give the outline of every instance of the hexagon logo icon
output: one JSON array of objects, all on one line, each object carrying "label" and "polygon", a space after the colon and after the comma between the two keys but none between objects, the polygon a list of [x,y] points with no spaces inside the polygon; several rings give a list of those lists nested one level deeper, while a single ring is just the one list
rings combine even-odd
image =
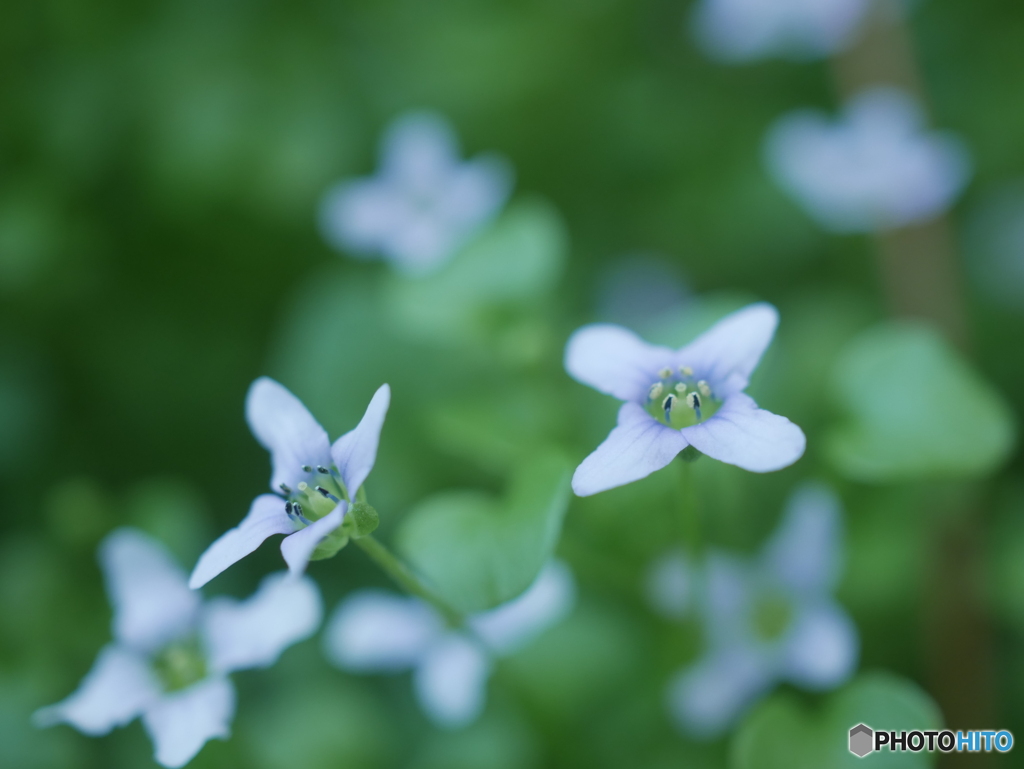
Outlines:
[{"label": "hexagon logo icon", "polygon": [[849,730],[849,751],[860,758],[862,758],[873,752],[873,730],[862,722]]}]

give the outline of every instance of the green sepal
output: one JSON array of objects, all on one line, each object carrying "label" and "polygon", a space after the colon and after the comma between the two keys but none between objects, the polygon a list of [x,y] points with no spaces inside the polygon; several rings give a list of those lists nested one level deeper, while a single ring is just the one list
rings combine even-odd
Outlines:
[{"label": "green sepal", "polygon": [[379,516],[375,508],[363,501],[358,501],[350,507],[343,523],[342,530],[350,537],[356,539],[370,534],[377,529],[379,522]]},{"label": "green sepal", "polygon": [[330,533],[317,547],[314,551],[310,559],[311,561],[328,559],[335,555],[349,543],[349,534],[345,531],[345,527],[341,526]]}]

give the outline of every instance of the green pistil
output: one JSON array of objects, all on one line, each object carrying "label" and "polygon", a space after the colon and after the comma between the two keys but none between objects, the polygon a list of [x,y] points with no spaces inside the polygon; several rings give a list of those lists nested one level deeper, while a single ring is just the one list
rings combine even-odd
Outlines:
[{"label": "green pistil", "polygon": [[761,640],[772,641],[779,639],[789,627],[793,618],[793,608],[791,602],[781,595],[775,594],[768,594],[757,597],[753,609],[752,623],[754,631]]},{"label": "green pistil", "polygon": [[198,639],[192,638],[176,642],[166,647],[156,655],[152,662],[152,668],[168,692],[181,690],[205,678],[207,674],[206,661]]},{"label": "green pistil", "polygon": [[697,424],[711,417],[718,409],[720,405],[707,383],[702,380],[695,380],[690,371],[684,368],[679,374],[666,369],[660,372],[661,378],[650,386],[646,406],[647,411],[662,423],[675,429],[680,429]]}]

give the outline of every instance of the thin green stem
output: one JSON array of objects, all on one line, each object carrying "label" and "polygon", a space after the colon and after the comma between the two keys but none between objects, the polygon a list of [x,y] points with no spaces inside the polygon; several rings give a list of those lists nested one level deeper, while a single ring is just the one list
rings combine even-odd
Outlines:
[{"label": "thin green stem", "polygon": [[353,540],[363,550],[401,587],[409,593],[427,601],[439,611],[452,626],[460,626],[465,623],[463,615],[427,588],[414,572],[385,546],[370,534]]},{"label": "thin green stem", "polygon": [[695,489],[695,481],[693,469],[694,461],[681,458],[678,463],[679,467],[679,506],[681,538],[695,566],[703,561],[704,547],[700,513],[697,503]]}]

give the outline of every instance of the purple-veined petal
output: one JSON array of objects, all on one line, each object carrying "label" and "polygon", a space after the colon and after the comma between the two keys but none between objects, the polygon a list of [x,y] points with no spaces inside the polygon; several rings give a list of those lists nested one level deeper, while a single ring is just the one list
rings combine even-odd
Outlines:
[{"label": "purple-veined petal", "polygon": [[327,434],[298,398],[279,383],[267,377],[259,377],[250,387],[246,401],[246,417],[254,436],[271,454],[273,469],[271,487],[276,493],[282,484],[294,489],[300,481],[312,482],[313,474],[303,471],[303,467],[329,466],[331,460],[330,443]]},{"label": "purple-veined petal", "polygon": [[99,654],[96,661],[75,692],[63,701],[36,711],[33,715],[33,723],[38,727],[46,727],[61,723],[67,723],[84,733],[93,736],[106,734],[114,728],[125,725],[141,713],[148,703],[160,695],[159,685],[143,656],[129,649],[115,645],[108,645]]},{"label": "purple-veined petal", "polygon": [[416,669],[414,676],[414,687],[421,706],[435,724],[449,728],[457,728],[467,725],[476,719],[484,708],[486,697],[486,684],[491,668],[491,661],[476,643],[459,633],[448,633],[430,648]]},{"label": "purple-veined petal", "polygon": [[201,598],[189,590],[185,573],[159,542],[137,530],[122,527],[104,538],[99,553],[107,590],[114,613],[112,627],[114,637],[127,646],[142,651],[152,651],[187,632],[195,620]]},{"label": "purple-veined petal", "polygon": [[836,604],[829,602],[806,607],[798,615],[786,643],[784,654],[784,676],[791,682],[808,689],[823,690],[838,686],[848,679],[855,669],[859,653],[859,643],[856,627],[848,615]]},{"label": "purple-veined petal", "polygon": [[237,561],[256,550],[263,541],[275,534],[292,534],[295,530],[295,525],[285,513],[285,502],[279,497],[265,493],[254,500],[248,514],[238,526],[230,530],[214,541],[200,557],[189,580],[189,587],[197,590]]},{"label": "purple-veined petal", "polygon": [[808,595],[820,594],[834,587],[842,567],[842,532],[841,503],[834,491],[824,484],[811,482],[802,485],[791,495],[781,523],[765,546],[763,556],[765,569],[789,589],[799,594]]},{"label": "purple-veined petal", "polygon": [[390,402],[391,391],[389,385],[384,384],[376,391],[359,423],[355,428],[339,438],[330,449],[333,461],[340,473],[350,498],[354,499],[358,490],[370,473],[375,463],[381,432]]},{"label": "purple-veined petal", "polygon": [[753,371],[773,338],[778,322],[778,312],[771,304],[757,303],[748,306],[725,317],[696,339],[678,351],[675,361],[678,366],[688,366],[694,370],[695,375],[709,382],[717,397],[724,398],[745,388]]},{"label": "purple-veined petal", "polygon": [[689,443],[706,455],[718,460],[754,472],[768,472],[781,469],[793,463],[801,457],[807,443],[801,429],[787,419],[762,409],[745,393],[737,393],[728,397],[718,411],[707,421],[682,429],[681,433]]},{"label": "purple-veined petal", "polygon": [[342,524],[347,505],[345,501],[341,501],[332,512],[308,526],[286,537],[281,543],[281,551],[292,575],[297,577],[303,574],[314,551],[321,541]]},{"label": "purple-veined petal", "polygon": [[322,618],[322,603],[318,587],[308,578],[295,579],[283,572],[265,576],[256,594],[242,602],[227,598],[218,598],[208,602],[204,610],[202,629],[208,656],[208,668],[217,673],[226,673],[234,670],[271,666],[287,647],[312,635],[319,626]]},{"label": "purple-veined petal", "polygon": [[627,402],[619,410],[617,424],[603,443],[578,466],[572,480],[572,487],[577,496],[587,496],[641,479],[668,465],[688,444],[682,433],[662,424],[635,403]]},{"label": "purple-veined petal", "polygon": [[697,738],[713,738],[721,734],[771,685],[775,677],[771,663],[753,647],[738,646],[733,648],[713,653],[700,660],[693,666],[679,673],[670,683],[667,694],[670,713],[684,731]]},{"label": "purple-veined petal", "polygon": [[676,353],[668,348],[650,345],[628,329],[612,324],[591,324],[578,329],[567,342],[564,361],[567,372],[578,381],[624,401],[644,402],[653,383],[659,380],[659,371],[663,368],[672,368]]},{"label": "purple-veined petal", "polygon": [[230,726],[235,710],[235,689],[227,678],[216,676],[199,682],[183,690],[163,695],[148,706],[143,714],[143,723],[154,744],[156,761],[166,767],[181,767],[190,761],[209,739],[218,738],[225,739],[230,736]]},{"label": "purple-veined petal", "polygon": [[566,564],[554,560],[546,566],[531,586],[520,596],[498,607],[470,618],[469,624],[479,637],[497,654],[509,654],[519,650],[548,628],[560,621],[571,611],[575,601],[575,583],[572,573]]},{"label": "purple-veined petal", "polygon": [[402,596],[376,589],[365,589],[351,594],[337,606],[331,617],[324,635],[324,650],[329,660],[342,669],[361,672],[392,672],[412,668],[423,656],[427,649],[445,633],[444,621],[432,607],[417,598]]}]

